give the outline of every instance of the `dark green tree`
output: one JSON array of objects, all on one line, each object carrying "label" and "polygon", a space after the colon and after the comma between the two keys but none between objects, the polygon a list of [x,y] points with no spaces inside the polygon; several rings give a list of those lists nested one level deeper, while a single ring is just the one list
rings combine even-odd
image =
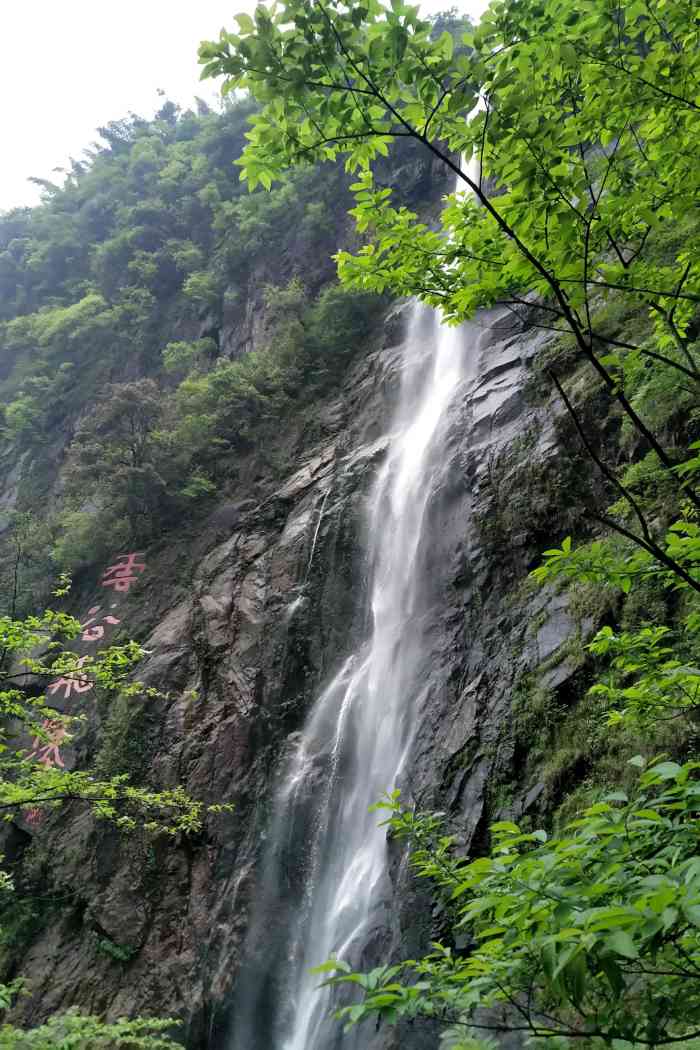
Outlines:
[{"label": "dark green tree", "polygon": [[72,441],[70,458],[66,473],[68,494],[81,503],[92,503],[98,507],[101,516],[127,522],[129,542],[141,542],[157,529],[167,506],[168,484],[159,471],[158,448],[154,433],[161,419],[162,404],[158,388],[152,380],[143,380],[109,386],[91,411],[80,424]]}]

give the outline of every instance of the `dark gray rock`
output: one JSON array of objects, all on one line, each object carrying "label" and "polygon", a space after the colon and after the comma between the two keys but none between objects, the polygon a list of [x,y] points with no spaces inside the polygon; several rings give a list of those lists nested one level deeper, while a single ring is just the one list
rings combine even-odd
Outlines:
[{"label": "dark gray rock", "polygon": [[[294,470],[270,492],[244,491],[218,508],[193,546],[191,580],[181,574],[182,553],[166,549],[152,559],[129,620],[151,653],[138,676],[170,697],[142,703],[137,732],[151,783],[179,784],[207,802],[234,802],[235,812],[208,819],[204,831],[190,841],[124,840],[77,811],[54,817],[36,836],[35,849],[45,852],[45,884],[68,900],[17,960],[32,989],[15,1013],[33,1019],[74,1004],[114,1017],[124,1013],[172,1014],[184,1019],[184,1041],[191,1050],[224,1048],[225,1018],[244,940],[276,769],[321,685],[366,630],[361,595],[365,585],[363,500],[386,445],[386,428],[396,394],[401,348],[394,344],[405,324],[400,310],[390,313],[383,349],[367,356],[352,369],[342,394],[317,408],[323,441],[294,447]],[[474,350],[473,375],[460,389],[452,410],[448,455],[430,513],[432,600],[428,633],[431,658],[403,790],[417,805],[446,809],[465,850],[481,847],[494,809],[489,786],[494,777],[512,773],[511,703],[514,684],[524,672],[536,672],[578,629],[562,596],[518,591],[538,547],[524,519],[506,557],[487,545],[479,521],[490,509],[484,493],[491,463],[507,454],[514,477],[524,458],[558,469],[558,449],[551,408],[527,406],[523,394],[529,363],[548,335],[520,333],[507,318],[494,313],[483,317],[484,330]],[[417,952],[429,941],[433,922],[426,890],[414,882],[404,853],[393,847],[391,874],[395,892],[377,940],[378,951]],[[437,1033],[369,1034],[367,1046],[419,1050],[437,1046]],[[224,333],[225,352],[234,355],[261,335],[250,317]],[[128,949],[128,959],[119,963],[99,946],[105,939]],[[546,683],[555,689],[573,672],[563,660]],[[534,807],[543,787],[539,783],[525,792],[520,813]],[[102,713],[90,730],[96,735],[109,714]],[[533,432],[537,440],[524,446],[521,436]]]}]

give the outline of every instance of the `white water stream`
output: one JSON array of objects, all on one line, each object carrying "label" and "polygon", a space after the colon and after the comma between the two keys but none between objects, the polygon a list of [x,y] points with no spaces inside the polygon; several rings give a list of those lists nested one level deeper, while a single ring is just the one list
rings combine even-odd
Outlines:
[{"label": "white water stream", "polygon": [[366,643],[349,657],[316,702],[283,771],[268,831],[258,905],[249,936],[249,965],[244,964],[238,990],[231,1050],[326,1050],[357,1046],[355,1036],[340,1038],[340,1026],[329,1018],[329,992],[319,992],[320,978],[308,971],[334,954],[361,967],[363,949],[382,928],[381,908],[386,899],[386,833],[368,807],[397,784],[411,744],[413,725],[420,702],[426,660],[425,597],[430,587],[425,559],[431,537],[426,535],[426,513],[445,454],[447,412],[461,385],[470,330],[445,327],[434,312],[415,303],[402,365],[401,393],[385,456],[368,500],[367,554],[370,573],[370,632]]}]

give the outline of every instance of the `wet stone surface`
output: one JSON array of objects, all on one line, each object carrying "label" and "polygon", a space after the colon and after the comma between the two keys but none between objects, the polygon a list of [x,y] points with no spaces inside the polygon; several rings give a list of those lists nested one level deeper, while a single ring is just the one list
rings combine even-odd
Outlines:
[{"label": "wet stone surface", "polygon": [[[226,1024],[251,909],[279,763],[320,689],[366,632],[365,500],[378,465],[386,454],[386,430],[396,400],[401,348],[397,342],[360,360],[340,394],[317,409],[325,439],[294,450],[294,471],[260,501],[246,493],[217,509],[199,542],[191,582],[170,589],[145,578],[133,622],[141,624],[149,655],[138,677],[170,695],[169,701],[149,700],[140,724],[147,725],[149,781],[167,786],[182,783],[189,792],[210,802],[234,802],[236,811],[209,819],[202,834],[189,841],[124,841],[77,810],[49,818],[42,832],[46,885],[71,897],[24,949],[20,963],[31,987],[15,1014],[35,1019],[78,1002],[84,1011],[117,1015],[141,1012],[182,1017],[184,1040],[190,1050],[224,1050]],[[490,813],[489,782],[512,762],[509,731],[513,683],[554,655],[576,628],[561,596],[515,596],[537,551],[523,520],[516,559],[499,557],[484,544],[477,523],[485,508],[488,465],[511,448],[516,456],[543,457],[556,471],[558,451],[552,436],[552,406],[531,407],[522,395],[529,364],[544,337],[519,333],[502,322],[481,335],[473,379],[464,382],[450,410],[446,453],[426,514],[431,543],[431,599],[425,629],[430,654],[421,684],[412,751],[401,779],[405,798],[422,806],[445,808],[459,825],[465,850],[482,840]],[[412,882],[403,854],[393,848],[390,868],[393,890],[382,905],[374,952],[384,955],[407,945],[417,952],[429,938],[432,921],[423,889]],[[407,1032],[369,1035],[368,1049],[422,1050],[436,1045],[433,1036]],[[128,960],[119,964],[99,947],[104,938],[130,950]],[[536,804],[541,784],[523,784],[522,812]],[[534,426],[540,436],[534,446],[517,452],[518,437]],[[564,660],[548,684],[558,688],[569,673]],[[402,324],[393,314],[386,339],[395,341]],[[534,638],[527,628],[537,617],[540,624]]]}]

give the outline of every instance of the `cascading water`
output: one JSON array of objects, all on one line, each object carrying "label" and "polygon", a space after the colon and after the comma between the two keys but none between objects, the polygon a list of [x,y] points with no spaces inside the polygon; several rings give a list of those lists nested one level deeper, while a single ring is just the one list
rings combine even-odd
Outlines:
[{"label": "cascading water", "polygon": [[[329,993],[319,991],[319,978],[309,970],[334,954],[360,966],[365,945],[382,929],[382,884],[386,876],[386,835],[369,807],[396,784],[411,745],[414,717],[421,700],[422,669],[426,663],[425,616],[429,586],[426,556],[430,546],[425,516],[444,457],[447,411],[463,380],[465,331],[441,325],[438,314],[416,303],[413,307],[401,377],[401,395],[385,457],[368,502],[368,559],[370,570],[370,635],[364,645],[349,657],[314,706],[282,773],[267,837],[261,882],[236,999],[232,1050],[329,1050],[339,1044],[340,1026],[330,1018]],[[342,1037],[342,1048],[357,1046],[354,1035]]]}]

